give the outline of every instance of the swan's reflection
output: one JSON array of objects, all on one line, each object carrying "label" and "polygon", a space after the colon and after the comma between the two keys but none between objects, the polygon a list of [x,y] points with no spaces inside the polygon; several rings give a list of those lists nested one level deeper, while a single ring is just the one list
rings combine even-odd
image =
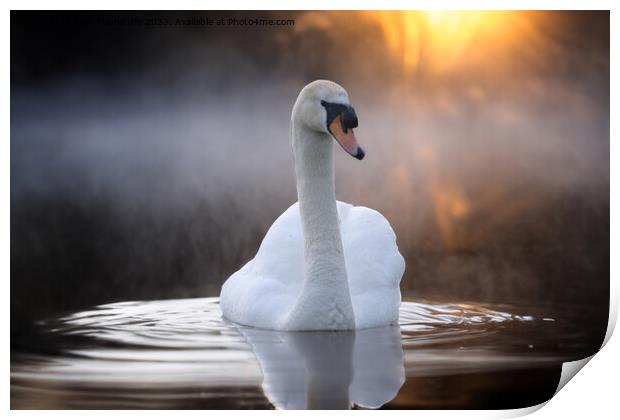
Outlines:
[{"label": "swan's reflection", "polygon": [[404,382],[403,354],[399,326],[394,326],[345,332],[288,332],[263,330],[239,326],[239,330],[251,345],[261,367],[264,377],[262,385],[265,395],[277,408],[288,409],[348,409],[354,404],[367,408],[377,408],[393,399]]}]

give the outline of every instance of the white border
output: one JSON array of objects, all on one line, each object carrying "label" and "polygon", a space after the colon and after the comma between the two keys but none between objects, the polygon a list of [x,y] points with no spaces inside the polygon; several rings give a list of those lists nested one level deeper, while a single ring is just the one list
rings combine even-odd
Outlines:
[{"label": "white border", "polygon": [[[610,320],[605,346],[584,369],[577,380],[572,381],[548,403],[530,409],[495,411],[445,411],[383,412],[382,416],[414,416],[418,418],[500,418],[520,416],[545,406],[542,410],[536,411],[534,416],[541,419],[562,417],[568,419],[617,412],[617,389],[614,385],[618,377],[618,359],[620,346],[617,337],[609,340],[617,319],[618,305],[618,239],[618,224],[614,218],[618,208],[618,195],[611,190],[611,301]],[[617,73],[618,33],[617,27],[620,21],[612,6],[615,2],[592,0],[587,2],[567,1],[474,1],[464,2],[436,0],[411,2],[388,0],[380,2],[365,0],[321,0],[298,2],[265,0],[258,4],[248,1],[232,1],[216,4],[208,4],[203,1],[184,1],[166,2],[159,0],[145,2],[110,0],[105,2],[80,3],[76,1],[57,1],[52,5],[57,9],[111,9],[212,10],[240,9],[244,10],[355,9],[527,9],[533,10],[554,9],[611,9],[611,74]],[[10,61],[10,16],[7,9],[3,30],[2,51],[5,60],[2,70],[4,75],[2,113],[3,132],[7,135],[0,158],[0,170],[3,176],[0,185],[3,200],[1,229],[2,237],[2,267],[6,279],[2,284],[5,302],[3,323],[5,333],[2,348],[5,364],[5,378],[2,395],[4,406],[8,411],[10,398],[9,384],[10,368],[9,326],[10,308],[9,277],[10,245],[9,236],[10,194],[10,144],[8,140],[10,135]],[[239,414],[234,412],[220,412],[184,411],[172,413],[164,411],[121,411],[114,414],[103,411],[91,411],[86,415],[102,418],[112,415],[157,418],[167,418],[178,415],[203,419],[207,416],[235,416]],[[50,418],[82,418],[85,413],[74,411],[11,411],[11,415],[17,417],[44,416]],[[618,96],[618,86],[612,76],[611,85],[611,138],[617,138],[618,123],[614,121],[618,115],[615,106]],[[51,4],[43,1],[16,2],[9,1],[9,9],[49,9]],[[618,185],[618,149],[612,140],[610,153],[611,165],[611,185]],[[253,416],[315,416],[312,412],[253,412]],[[357,416],[374,415],[369,412],[357,412]],[[338,413],[346,417],[354,413]]]}]

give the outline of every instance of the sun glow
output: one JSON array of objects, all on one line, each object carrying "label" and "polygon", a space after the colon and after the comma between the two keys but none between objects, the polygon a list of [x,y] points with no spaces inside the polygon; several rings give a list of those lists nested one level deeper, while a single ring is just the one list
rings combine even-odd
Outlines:
[{"label": "sun glow", "polygon": [[[417,69],[434,74],[446,72],[471,54],[471,44],[477,40],[485,50],[499,48],[514,35],[510,24],[516,16],[515,12],[501,11],[369,11],[364,13],[367,19],[374,20],[380,25],[388,48],[394,56],[400,57],[403,71],[410,73]],[[476,55],[480,52],[474,51]]]},{"label": "sun glow", "polygon": [[[464,179],[465,174],[477,174],[480,165],[471,165],[473,160],[498,153],[502,146],[493,143],[505,138],[512,140],[513,130],[455,130],[449,127],[477,127],[490,121],[494,127],[517,127],[524,121],[524,109],[509,103],[508,98],[539,98],[545,94],[547,87],[542,78],[563,48],[550,35],[565,23],[555,15],[544,12],[510,11],[345,11],[322,12],[312,11],[304,14],[294,29],[301,35],[309,34],[307,43],[319,38],[317,45],[324,45],[318,67],[330,60],[335,60],[335,68],[345,71],[332,73],[350,85],[370,86],[355,92],[372,92],[372,102],[384,101],[381,109],[394,111],[396,117],[375,114],[375,121],[383,127],[393,127],[391,142],[400,141],[401,154],[392,161],[385,180],[392,193],[400,197],[399,210],[424,217],[432,215],[441,244],[447,252],[475,249],[493,234],[493,229],[512,221],[531,209],[534,201],[521,196],[517,204],[511,200],[512,191],[499,181],[479,179],[477,175]],[[330,45],[346,45],[336,54],[330,54]],[[374,134],[383,143],[384,130]],[[488,140],[489,153],[480,149]],[[453,152],[461,149],[464,156]],[[429,208],[421,207],[426,201]]]}]

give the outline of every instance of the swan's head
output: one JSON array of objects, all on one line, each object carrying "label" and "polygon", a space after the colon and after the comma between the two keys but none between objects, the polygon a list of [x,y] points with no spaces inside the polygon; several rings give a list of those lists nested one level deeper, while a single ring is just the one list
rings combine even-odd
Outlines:
[{"label": "swan's head", "polygon": [[339,85],[333,82],[325,80],[317,80],[309,84],[302,89],[293,108],[292,119],[295,124],[303,126],[308,129],[330,135],[342,146],[344,150],[354,157],[361,160],[365,154],[364,150],[357,143],[353,130],[358,124],[357,116],[349,100],[347,92]]}]

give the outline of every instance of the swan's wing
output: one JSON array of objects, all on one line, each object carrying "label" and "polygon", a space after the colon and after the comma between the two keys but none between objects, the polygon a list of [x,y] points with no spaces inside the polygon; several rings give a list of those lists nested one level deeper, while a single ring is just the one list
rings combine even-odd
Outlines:
[{"label": "swan's wing", "polygon": [[397,247],[395,234],[388,221],[377,211],[364,207],[343,207],[344,212],[341,218],[341,227],[343,244],[350,290],[355,314],[357,328],[367,328],[386,325],[398,321],[398,314],[401,298],[399,285],[405,269],[405,262]]},{"label": "swan's wing", "polygon": [[254,260],[255,264],[254,268],[257,273],[263,275],[268,275],[281,282],[284,287],[298,289],[303,283],[303,255],[304,245],[299,206],[296,202],[284,212],[273,224],[268,231],[262,243]]},{"label": "swan's wing", "polygon": [[227,280],[223,286],[220,297],[220,304],[225,317],[237,323],[271,329],[278,329],[282,322],[281,318],[287,314],[294,303],[303,282],[303,237],[298,203],[295,203],[280,216],[269,229],[255,257]]}]

